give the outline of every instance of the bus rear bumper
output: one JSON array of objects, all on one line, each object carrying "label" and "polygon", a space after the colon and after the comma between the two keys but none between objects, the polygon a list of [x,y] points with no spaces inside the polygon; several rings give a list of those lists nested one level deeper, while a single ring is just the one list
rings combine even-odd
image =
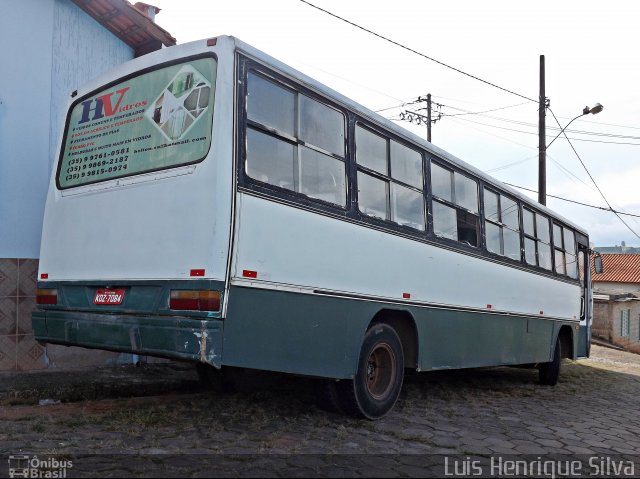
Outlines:
[{"label": "bus rear bumper", "polygon": [[202,362],[220,368],[222,362],[223,320],[205,320],[174,316],[169,317],[62,311],[36,309],[32,314],[32,322],[35,339],[41,342],[154,356]]}]

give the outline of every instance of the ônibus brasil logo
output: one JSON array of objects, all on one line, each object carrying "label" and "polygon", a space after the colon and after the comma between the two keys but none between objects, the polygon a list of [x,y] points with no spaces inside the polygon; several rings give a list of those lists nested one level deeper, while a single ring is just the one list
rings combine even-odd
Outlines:
[{"label": "\u00f4nibus brasil logo", "polygon": [[[126,93],[131,87],[126,87],[100,96],[93,99],[87,100],[81,103],[83,109],[81,118],[78,124],[99,119],[105,117],[110,117],[118,112],[124,112],[134,108],[143,107],[147,105],[147,100],[141,101],[137,103],[120,106]],[[112,97],[117,94],[117,98],[114,106]],[[93,117],[89,117],[93,111]]]}]

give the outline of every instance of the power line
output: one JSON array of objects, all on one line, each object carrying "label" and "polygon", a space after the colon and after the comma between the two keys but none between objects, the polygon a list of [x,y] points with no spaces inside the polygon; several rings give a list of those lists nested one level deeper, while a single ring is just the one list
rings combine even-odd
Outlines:
[{"label": "power line", "polygon": [[[476,112],[472,112],[458,108],[452,107],[448,105],[437,103],[439,106],[444,107],[451,108],[455,110],[463,111],[466,113],[454,114],[443,114],[443,116],[452,117],[457,116],[476,115],[480,115],[485,113],[507,109],[525,105],[529,104],[526,102],[517,104]],[[420,95],[415,101],[409,101],[396,105],[374,111],[377,113],[403,107],[409,105],[425,101],[427,100]]]},{"label": "power line", "polygon": [[[442,104],[443,107],[450,108],[454,110],[465,112],[461,114],[451,114],[443,113],[443,117],[461,116],[472,115],[476,114],[490,119],[534,128],[537,128],[537,124],[528,122],[483,114],[492,110],[477,112],[472,112],[468,110],[456,107],[450,105]],[[640,140],[640,136],[625,135],[584,130],[566,129],[565,132],[582,135],[588,135],[612,138]],[[548,130],[560,131],[562,129],[557,127],[547,126]],[[625,128],[636,128],[634,127],[618,125]],[[500,109],[508,108],[507,106]],[[517,107],[521,105],[513,105]]]},{"label": "power line", "polygon": [[[511,105],[498,108],[491,109],[477,112],[468,112],[456,114],[443,114],[443,116],[452,117],[457,116],[478,115],[482,115],[485,113],[497,111],[521,106],[529,104],[527,103],[518,103],[520,104]],[[446,107],[453,108],[443,104],[440,106]]]},{"label": "power line", "polygon": [[[583,206],[601,210],[607,212],[611,212],[637,218],[640,218],[640,215],[614,210],[613,209],[589,204],[565,198],[558,196],[547,194],[547,196],[563,201],[576,204]],[[503,182],[504,184],[533,193],[538,193],[538,191],[532,189],[517,185],[511,184],[512,183]]]},{"label": "power line", "polygon": [[[485,123],[472,120],[468,118],[455,118],[458,120],[469,122],[489,127],[525,134],[532,135],[537,135],[537,133],[518,129],[495,125]],[[609,144],[621,145],[634,146],[640,146],[640,143],[626,142],[622,142],[599,140],[590,139],[582,138],[572,138],[569,140],[594,143]],[[552,135],[546,135],[548,138],[552,137]],[[443,114],[443,118],[449,115]]]},{"label": "power line", "polygon": [[[528,103],[523,103],[475,112],[445,104],[438,103],[439,107],[449,108],[454,110],[464,112],[451,114],[445,112],[441,112],[441,117],[446,117],[450,119],[454,117],[476,115],[494,120],[532,128],[537,128],[536,124],[528,122],[506,118],[490,115],[486,115],[486,113],[525,105]],[[583,130],[567,129],[566,132],[578,135],[594,136],[604,138],[640,140],[640,136],[625,135]],[[640,143],[631,142],[611,141],[582,138],[571,138],[575,141],[632,146],[640,146]],[[509,128],[480,122],[475,122],[482,125],[530,135],[536,135],[539,134],[535,132]],[[408,101],[399,105],[388,107],[375,112],[381,112],[425,101],[422,97],[418,97],[418,99],[413,101]],[[562,128],[548,126],[546,130],[559,131]],[[473,120],[462,118],[463,120],[471,121]],[[415,110],[419,111],[425,108]],[[551,137],[551,135],[546,136]]]},{"label": "power line", "polygon": [[351,21],[337,15],[327,10],[317,6],[305,0],[298,0],[307,5],[331,16],[381,39],[406,50],[443,66],[471,78],[493,87],[527,100],[533,102],[538,103],[538,101],[483,79],[442,62],[416,50],[375,32]]},{"label": "power line", "polygon": [[[561,163],[553,158],[547,154],[547,158],[551,160],[560,170],[562,172],[573,181],[577,180],[584,185],[589,188],[593,188],[593,186],[587,184],[583,180],[561,164]],[[518,160],[487,170],[486,169],[486,173],[493,173],[507,169],[521,164],[531,160],[538,157],[538,155],[534,155],[523,159]]]},{"label": "power line", "polygon": [[579,177],[573,173],[568,169],[565,167],[558,161],[554,159],[547,154],[547,158],[551,160],[560,170],[562,172],[572,181],[575,182],[575,180],[577,180],[589,188],[589,187],[592,188]]},{"label": "power line", "polygon": [[[624,220],[620,215],[622,214],[634,217],[640,217],[640,215],[635,215],[618,211],[613,208],[599,187],[578,153],[573,146],[565,131],[562,131],[563,134],[591,180],[609,208],[599,207],[551,195],[546,195],[548,196],[562,200],[571,202],[585,206],[591,207],[605,211],[609,211],[616,215],[628,230],[640,240],[640,237]],[[532,190],[507,183],[506,184],[529,191],[539,193],[536,191]],[[562,127],[550,107],[549,109],[560,128]],[[507,167],[513,166],[521,161],[504,166]],[[472,120],[457,118],[458,121],[463,120],[470,121]],[[493,125],[484,125],[488,127]],[[472,122],[476,124],[480,122]]]},{"label": "power line", "polygon": [[538,158],[538,155],[534,155],[536,156],[531,156],[523,159],[512,162],[501,166],[486,170],[486,173],[492,173],[513,167],[536,158]]},{"label": "power line", "polygon": [[[623,128],[632,129],[636,129],[640,130],[640,127],[634,126],[615,124],[613,124],[604,122],[600,122],[589,120],[584,120],[585,122],[595,124],[609,126],[613,126]],[[572,118],[566,117],[560,117],[558,118],[570,120]]]},{"label": "power line", "polygon": [[371,86],[356,82],[351,79],[341,76],[329,71],[319,68],[315,65],[300,61],[300,64],[318,71],[341,80],[363,88],[378,94],[392,99],[398,101],[404,101],[401,99],[393,96],[386,92],[381,91],[373,88]]},{"label": "power line", "polygon": [[[640,240],[640,237],[624,220],[617,211],[614,210],[609,202],[584,163],[582,159],[574,147],[564,130],[562,130],[563,135],[566,139],[588,175],[591,180],[609,208],[632,233]],[[552,109],[548,107],[549,110],[553,116],[557,123],[560,128],[561,126]]]},{"label": "power line", "polygon": [[404,102],[399,105],[397,105],[377,110],[374,111],[378,113],[398,108],[401,108],[405,106],[427,101],[426,99],[421,96],[418,97],[418,98],[412,101],[408,101]]},{"label": "power line", "polygon": [[478,131],[487,135],[489,135],[514,144],[521,146],[525,148],[534,150],[535,148],[530,145],[528,145],[521,143],[509,138],[492,133],[476,127],[474,127],[468,124],[461,122],[462,119],[455,118],[450,120],[462,126],[468,128]]},{"label": "power line", "polygon": [[[601,136],[602,137],[614,138],[627,139],[640,140],[639,136],[624,135],[608,133],[588,131],[582,130],[574,130],[568,129],[570,130],[565,130],[569,133],[585,135]],[[551,129],[555,130],[559,130],[558,128],[552,127]]]}]

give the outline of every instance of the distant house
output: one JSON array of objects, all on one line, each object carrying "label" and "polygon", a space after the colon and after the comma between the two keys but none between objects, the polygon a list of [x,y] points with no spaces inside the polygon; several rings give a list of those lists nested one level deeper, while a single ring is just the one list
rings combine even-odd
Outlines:
[{"label": "distant house", "polygon": [[611,254],[601,254],[603,262],[603,273],[596,274],[592,266],[592,279],[594,291],[607,293],[611,292],[616,293],[633,293],[640,292],[640,254],[619,253]]},{"label": "distant house", "polygon": [[616,295],[598,294],[594,295],[594,319],[592,327],[592,333],[594,337],[602,339],[612,344],[633,352],[640,353],[640,298],[630,293]]},{"label": "distant house", "polygon": [[595,273],[592,263],[592,272],[594,296],[594,319],[592,332],[594,336],[634,352],[640,353],[640,254],[620,253],[613,254],[602,254],[603,266],[603,273]]},{"label": "distant house", "polygon": [[640,247],[631,247],[627,246],[623,240],[620,246],[600,247],[594,247],[595,251],[602,253],[611,253],[632,254],[640,254]]},{"label": "distant house", "polygon": [[125,0],[22,0],[3,3],[0,19],[0,61],[3,73],[0,77],[0,371],[42,368],[47,364],[90,364],[93,358],[105,357],[86,351],[73,357],[74,348],[60,348],[56,351],[45,349],[33,339],[30,316],[35,304],[36,280],[44,207],[51,171],[56,159],[56,150],[70,93],[81,85],[120,64],[141,55],[177,43],[174,37],[154,23],[153,17],[160,9],[144,3],[133,5]]}]

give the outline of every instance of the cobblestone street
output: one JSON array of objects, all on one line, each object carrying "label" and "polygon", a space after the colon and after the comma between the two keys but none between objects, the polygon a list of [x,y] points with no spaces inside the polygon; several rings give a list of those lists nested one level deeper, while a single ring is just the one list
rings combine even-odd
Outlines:
[{"label": "cobblestone street", "polygon": [[[49,372],[0,375],[0,452],[4,455],[31,455],[73,458],[75,463],[68,476],[220,475],[257,476],[289,475],[304,476],[421,476],[429,467],[442,467],[442,455],[486,458],[496,455],[627,457],[637,461],[640,451],[640,356],[594,346],[590,360],[564,362],[560,383],[554,389],[537,384],[537,370],[504,368],[410,374],[406,379],[400,401],[387,417],[375,422],[357,420],[319,410],[314,402],[315,382],[309,379],[249,372],[241,375],[237,392],[226,394],[200,390],[194,369],[189,364],[171,363],[73,373]],[[62,400],[61,404],[37,405],[43,399]],[[5,460],[0,473],[6,475]]]}]

